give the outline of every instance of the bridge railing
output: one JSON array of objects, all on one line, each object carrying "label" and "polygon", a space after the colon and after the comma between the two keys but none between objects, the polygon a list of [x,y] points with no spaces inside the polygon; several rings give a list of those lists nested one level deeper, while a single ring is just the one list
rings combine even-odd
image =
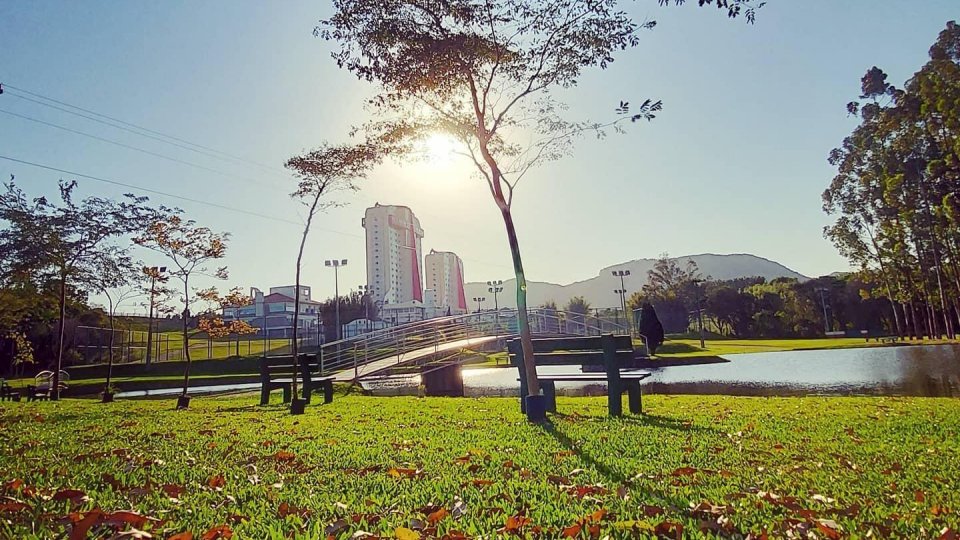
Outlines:
[{"label": "bridge railing", "polygon": [[[321,369],[324,374],[354,369],[359,375],[359,368],[370,363],[395,358],[398,364],[413,353],[429,352],[430,347],[437,353],[444,344],[463,342],[463,347],[468,347],[472,339],[516,335],[518,331],[517,311],[505,309],[435,318],[386,328],[356,335],[349,338],[323,344],[318,353]],[[625,321],[617,321],[589,314],[582,314],[546,309],[528,310],[531,332],[536,335],[598,335],[602,333],[630,333]]]}]

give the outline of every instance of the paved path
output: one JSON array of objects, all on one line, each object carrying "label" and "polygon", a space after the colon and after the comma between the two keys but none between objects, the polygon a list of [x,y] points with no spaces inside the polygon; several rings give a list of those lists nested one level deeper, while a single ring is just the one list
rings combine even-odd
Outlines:
[{"label": "paved path", "polygon": [[[392,367],[424,358],[433,354],[487,343],[497,340],[499,336],[484,336],[443,343],[436,346],[431,346],[406,352],[398,356],[394,356],[359,366],[358,371],[359,378],[363,378]],[[334,373],[337,382],[353,381],[356,374],[354,368],[345,370]]]}]

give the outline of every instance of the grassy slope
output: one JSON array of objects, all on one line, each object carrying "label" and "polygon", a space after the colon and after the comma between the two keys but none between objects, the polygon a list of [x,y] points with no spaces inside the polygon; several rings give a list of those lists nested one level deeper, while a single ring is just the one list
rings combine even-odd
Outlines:
[{"label": "grassy slope", "polygon": [[[685,537],[708,537],[700,528],[726,527],[744,533],[766,530],[775,538],[832,519],[845,537],[878,537],[936,538],[943,528],[960,525],[960,400],[867,398],[738,398],[707,396],[653,396],[645,400],[648,416],[606,419],[603,398],[560,398],[561,416],[549,430],[528,424],[521,418],[514,399],[478,399],[338,397],[332,405],[309,407],[306,416],[290,417],[278,404],[260,409],[249,396],[194,400],[189,411],[173,412],[171,401],[128,401],[107,405],[79,401],[4,405],[0,411],[0,481],[20,479],[38,493],[8,483],[1,490],[30,508],[0,510],[1,538],[49,538],[66,527],[55,519],[71,511],[70,501],[44,498],[63,488],[80,489],[90,500],[77,499],[75,510],[133,510],[165,520],[161,525],[144,524],[161,538],[188,529],[198,536],[215,525],[228,524],[239,539],[319,538],[332,522],[344,525],[331,536],[346,539],[361,530],[393,538],[440,508],[462,509],[462,515],[437,520],[434,537],[460,530],[473,537],[523,522],[509,517],[526,513],[525,535],[540,526],[544,537],[555,538],[586,515],[599,517],[600,533],[620,537],[672,523],[683,525]],[[690,506],[705,502],[717,506],[694,513]]]}]

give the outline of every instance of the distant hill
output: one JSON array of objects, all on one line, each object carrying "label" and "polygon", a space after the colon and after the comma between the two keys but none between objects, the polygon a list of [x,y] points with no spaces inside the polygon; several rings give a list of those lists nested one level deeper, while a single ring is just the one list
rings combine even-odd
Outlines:
[{"label": "distant hill", "polygon": [[[596,277],[566,285],[528,281],[528,305],[534,307],[553,299],[561,308],[573,296],[584,296],[594,307],[611,307],[619,305],[619,297],[612,292],[620,287],[620,280],[612,275],[613,270],[629,270],[631,275],[624,279],[628,295],[641,288],[647,281],[647,272],[652,269],[656,259],[638,259],[601,269]],[[773,261],[750,254],[700,254],[672,258],[684,266],[689,258],[697,264],[703,276],[723,280],[744,277],[760,276],[769,280],[780,277],[787,277],[805,281],[809,278]],[[482,296],[488,298],[483,308],[493,308],[493,299],[485,283],[471,282],[465,284],[465,291],[471,311],[477,308],[469,299]],[[504,281],[504,292],[499,295],[500,307],[515,307],[515,279]]]}]

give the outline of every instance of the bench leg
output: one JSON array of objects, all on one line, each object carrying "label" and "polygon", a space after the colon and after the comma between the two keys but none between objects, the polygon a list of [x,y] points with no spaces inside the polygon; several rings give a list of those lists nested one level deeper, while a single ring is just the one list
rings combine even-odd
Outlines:
[{"label": "bench leg", "polygon": [[305,383],[302,390],[303,396],[303,400],[304,398],[306,404],[310,404],[311,398],[312,389],[312,385]]},{"label": "bench leg", "polygon": [[325,405],[333,402],[334,395],[333,386],[333,381],[328,380],[323,383],[324,401]]},{"label": "bench leg", "polygon": [[627,386],[629,411],[633,414],[642,414],[642,396],[639,381],[631,381]]},{"label": "bench leg", "polygon": [[556,413],[556,390],[555,381],[545,380],[540,383],[546,402],[546,410],[549,412]]},{"label": "bench leg", "polygon": [[284,385],[282,389],[283,393],[283,403],[290,403],[291,399],[291,386],[289,385]]},{"label": "bench leg", "polygon": [[623,387],[621,383],[618,381],[608,383],[608,403],[609,415],[612,417],[618,417],[622,416],[622,397]]},{"label": "bench leg", "polygon": [[260,404],[261,406],[269,404],[270,394],[270,390],[267,385],[263,385],[261,389],[261,395]]}]

